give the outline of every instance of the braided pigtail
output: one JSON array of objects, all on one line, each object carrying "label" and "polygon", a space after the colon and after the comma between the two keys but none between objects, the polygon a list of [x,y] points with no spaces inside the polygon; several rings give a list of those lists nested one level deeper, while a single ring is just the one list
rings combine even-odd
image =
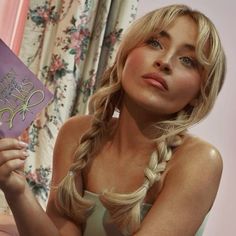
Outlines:
[{"label": "braided pigtail", "polygon": [[109,123],[110,122],[116,106],[116,102],[115,100],[119,94],[116,94],[120,87],[115,83],[113,81],[112,75],[114,70],[112,66],[106,73],[103,78],[101,91],[99,90],[92,98],[90,102],[90,109],[93,113],[94,111],[92,123],[90,128],[81,138],[79,146],[75,152],[75,156],[73,164],[72,164],[68,173],[60,183],[58,186],[57,203],[58,208],[67,216],[76,222],[84,222],[94,206],[93,202],[82,197],[82,196],[78,191],[76,187],[76,177],[79,172],[86,166],[90,159],[96,152],[101,143],[104,133],[108,131]]},{"label": "braided pigtail", "polygon": [[172,155],[172,148],[177,146],[181,144],[182,138],[178,134],[173,137],[169,137],[168,140],[157,143],[157,150],[153,152],[150,158],[148,165],[144,171],[145,179],[143,185],[135,191],[127,194],[123,194],[105,191],[101,197],[101,201],[108,210],[110,214],[111,220],[120,230],[124,235],[130,235],[136,232],[139,228],[141,220],[141,206],[145,198],[148,191],[153,185],[155,183],[160,180],[162,174],[166,168],[167,162],[171,159]]},{"label": "braided pigtail", "polygon": [[64,214],[68,216],[73,220],[80,223],[85,221],[90,212],[89,209],[93,208],[94,203],[86,199],[81,196],[76,187],[76,183],[77,175],[87,164],[89,162],[89,158],[94,154],[96,146],[99,141],[99,139],[104,131],[102,126],[96,118],[92,123],[91,127],[88,132],[83,135],[80,141],[80,145],[77,149],[75,153],[74,163],[72,164],[68,173],[61,182],[58,187],[58,195],[57,201],[59,208]]}]

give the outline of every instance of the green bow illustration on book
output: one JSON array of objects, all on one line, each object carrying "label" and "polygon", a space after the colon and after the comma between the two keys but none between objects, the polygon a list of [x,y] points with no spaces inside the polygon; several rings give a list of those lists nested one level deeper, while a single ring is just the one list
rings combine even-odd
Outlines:
[{"label": "green bow illustration on book", "polygon": [[[10,130],[13,126],[13,122],[17,114],[23,115],[22,116],[22,120],[24,121],[26,117],[26,113],[31,111],[30,110],[30,109],[40,104],[44,100],[45,96],[44,91],[42,90],[36,90],[30,94],[27,98],[23,100],[21,104],[15,109],[8,107],[6,107],[2,109],[0,109],[0,121],[1,119],[3,123],[7,123]],[[2,119],[4,114],[5,116],[9,117],[5,120],[3,121]],[[32,100],[36,98],[40,98],[36,100],[38,101],[32,103]]]}]

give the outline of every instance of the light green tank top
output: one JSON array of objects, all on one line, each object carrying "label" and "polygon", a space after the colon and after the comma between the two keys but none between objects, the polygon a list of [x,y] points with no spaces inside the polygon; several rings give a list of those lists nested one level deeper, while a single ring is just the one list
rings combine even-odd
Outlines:
[{"label": "light green tank top", "polygon": [[[122,236],[122,234],[117,230],[116,226],[108,223],[109,215],[106,209],[102,204],[99,199],[99,195],[94,193],[87,191],[84,192],[84,197],[95,202],[96,206],[93,211],[91,215],[87,218],[85,230],[83,236]],[[141,218],[143,219],[151,207],[151,204],[145,204],[145,202],[142,206],[141,211]],[[201,236],[203,235],[203,231],[207,220],[207,215],[204,220],[199,229],[195,235],[196,236]]]}]

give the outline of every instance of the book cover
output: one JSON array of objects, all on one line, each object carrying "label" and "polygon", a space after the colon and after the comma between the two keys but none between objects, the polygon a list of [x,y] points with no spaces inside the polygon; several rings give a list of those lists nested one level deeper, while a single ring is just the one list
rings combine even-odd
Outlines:
[{"label": "book cover", "polygon": [[0,38],[0,138],[7,137],[18,137],[31,123],[39,112],[53,99],[53,95],[43,84],[27,67],[11,50]]}]

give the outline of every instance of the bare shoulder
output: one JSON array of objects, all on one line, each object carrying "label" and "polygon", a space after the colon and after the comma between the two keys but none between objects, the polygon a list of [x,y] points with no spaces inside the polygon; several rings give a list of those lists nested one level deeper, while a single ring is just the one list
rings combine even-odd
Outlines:
[{"label": "bare shoulder", "polygon": [[90,125],[91,125],[92,117],[91,115],[85,115],[81,116],[77,115],[78,116],[74,116],[68,119],[62,126],[59,133],[59,136],[63,135],[65,138],[65,136],[69,138],[76,138],[74,139],[80,138],[80,136],[89,129]]},{"label": "bare shoulder", "polygon": [[170,186],[174,184],[180,185],[187,190],[188,195],[191,196],[192,200],[196,199],[196,201],[201,200],[203,209],[206,211],[211,207],[215,199],[219,186],[223,167],[223,163],[221,155],[217,148],[211,144],[197,137],[189,136],[185,140],[183,144],[178,148],[174,154],[173,159],[174,159],[173,164],[167,174],[165,182],[169,183]]},{"label": "bare shoulder", "polygon": [[[92,116],[74,116],[66,121],[62,126],[58,134],[54,149],[53,156],[53,169],[51,185],[56,187],[67,174],[72,164],[74,159],[74,155],[76,150],[79,146],[80,139],[82,136],[90,127],[92,119]],[[61,215],[61,212],[59,212],[55,202],[56,202],[57,188],[51,188],[50,194],[48,200],[47,209],[47,213],[54,223],[60,230],[61,233],[66,233],[70,235],[81,235],[80,231],[80,227]],[[82,188],[82,182],[80,172],[77,176],[78,182],[77,180],[78,189]]]},{"label": "bare shoulder", "polygon": [[217,174],[221,175],[223,164],[222,157],[219,151],[215,146],[204,140],[197,137],[195,137],[190,135],[185,138],[185,139],[182,145],[178,148],[174,154],[174,156],[176,160],[176,165],[180,165],[187,168],[191,167],[194,168],[204,170],[213,172],[215,174],[219,173]]},{"label": "bare shoulder", "polygon": [[[74,159],[74,155],[76,150],[79,146],[80,139],[85,132],[89,129],[92,120],[92,116],[74,116],[66,121],[62,126],[58,134],[53,153],[53,166],[52,179],[51,184],[56,187],[67,174],[72,164]],[[68,229],[68,232],[78,232],[77,227],[71,222],[63,217],[56,207],[55,202],[57,192],[57,188],[51,188],[50,194],[48,200],[47,209],[47,213],[58,227]],[[77,179],[78,179],[77,184],[79,189],[81,188],[82,184],[81,176],[78,172]],[[77,233],[72,235],[81,235]]]},{"label": "bare shoulder", "polygon": [[163,186],[160,192],[156,197],[152,208],[142,222],[140,231],[136,235],[195,235],[207,214],[210,210],[214,202],[219,186],[222,170],[222,159],[220,153],[214,146],[207,142],[198,138],[188,135],[184,140],[183,144],[176,148],[170,161],[163,181]]},{"label": "bare shoulder", "polygon": [[82,136],[89,128],[91,124],[92,118],[92,116],[75,116],[69,119],[64,123],[59,131],[55,145],[53,155],[53,179],[56,183],[60,182],[61,178],[67,173],[72,163],[74,158],[74,154],[79,145],[80,140]]}]

